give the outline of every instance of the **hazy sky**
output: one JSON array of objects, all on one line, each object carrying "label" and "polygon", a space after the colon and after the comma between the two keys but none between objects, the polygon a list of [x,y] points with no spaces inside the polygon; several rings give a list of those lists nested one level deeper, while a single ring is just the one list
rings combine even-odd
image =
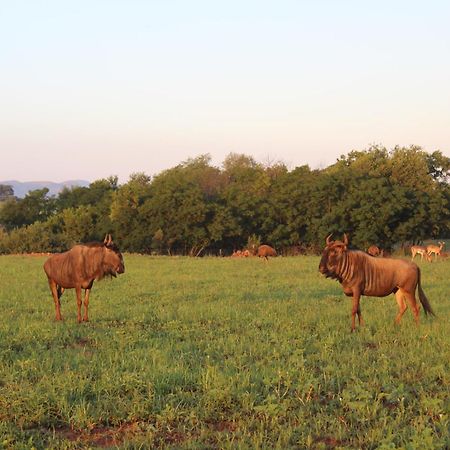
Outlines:
[{"label": "hazy sky", "polygon": [[450,1],[318,0],[274,1],[74,0],[0,0],[0,179],[60,181],[77,178],[92,180],[117,174],[124,183],[132,172],[142,171],[152,175],[202,153],[210,153],[215,164],[220,164],[229,152],[246,153],[260,161],[282,160],[291,168],[305,163],[318,168],[334,162],[339,155],[377,143],[388,146],[417,144],[429,151],[439,149],[450,157]]}]

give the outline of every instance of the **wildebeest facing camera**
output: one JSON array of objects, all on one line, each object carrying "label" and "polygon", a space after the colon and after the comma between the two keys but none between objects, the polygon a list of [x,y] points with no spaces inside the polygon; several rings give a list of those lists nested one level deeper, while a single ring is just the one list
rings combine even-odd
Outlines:
[{"label": "wildebeest facing camera", "polygon": [[400,259],[386,258],[374,258],[361,251],[348,249],[349,241],[345,233],[343,241],[331,241],[331,234],[326,239],[326,243],[319,266],[319,271],[327,277],[337,279],[343,287],[344,294],[353,298],[352,315],[352,332],[355,328],[355,317],[358,316],[359,325],[363,324],[360,306],[360,299],[361,295],[381,297],[394,293],[398,304],[399,310],[396,319],[398,324],[407,308],[405,299],[411,307],[417,323],[419,322],[419,309],[417,305],[415,293],[417,287],[419,298],[426,314],[433,314],[431,306],[421,287],[421,278],[420,268],[414,263]]}]

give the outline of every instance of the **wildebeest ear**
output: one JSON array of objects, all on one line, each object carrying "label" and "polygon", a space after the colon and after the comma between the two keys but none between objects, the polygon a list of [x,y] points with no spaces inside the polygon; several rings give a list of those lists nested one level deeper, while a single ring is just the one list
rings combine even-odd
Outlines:
[{"label": "wildebeest ear", "polygon": [[326,244],[329,245],[330,245],[332,241],[331,240],[332,232],[331,234],[327,236],[326,240]]},{"label": "wildebeest ear", "polygon": [[343,242],[345,246],[347,246],[349,242],[348,237],[346,233],[344,233],[344,240]]}]

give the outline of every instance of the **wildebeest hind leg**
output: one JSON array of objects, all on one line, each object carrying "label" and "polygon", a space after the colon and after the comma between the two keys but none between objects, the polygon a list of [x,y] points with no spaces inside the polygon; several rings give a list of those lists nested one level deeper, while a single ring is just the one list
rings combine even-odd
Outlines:
[{"label": "wildebeest hind leg", "polygon": [[50,279],[48,280],[52,295],[54,300],[56,317],[55,317],[57,321],[61,321],[62,319],[60,308],[60,302],[59,298],[60,298],[59,292],[57,288],[56,282]]},{"label": "wildebeest hind leg", "polygon": [[88,316],[88,311],[89,299],[90,289],[85,289],[84,304],[84,314],[83,321],[89,321]]},{"label": "wildebeest hind leg", "polygon": [[403,315],[407,308],[407,307],[405,302],[404,293],[401,289],[398,289],[395,293],[395,297],[398,305],[399,311],[396,317],[395,321],[398,325],[399,324]]},{"label": "wildebeest hind leg", "polygon": [[415,320],[417,325],[419,325],[419,309],[414,293],[409,292],[405,291],[405,296],[409,304],[414,315]]}]

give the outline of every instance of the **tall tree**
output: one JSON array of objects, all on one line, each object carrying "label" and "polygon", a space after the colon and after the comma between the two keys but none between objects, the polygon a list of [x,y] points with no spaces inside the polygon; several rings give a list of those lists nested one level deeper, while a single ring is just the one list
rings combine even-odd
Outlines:
[{"label": "tall tree", "polygon": [[112,200],[110,210],[110,218],[113,225],[115,238],[120,242],[123,249],[129,251],[143,251],[148,250],[152,236],[144,223],[142,223],[140,209],[146,200],[150,197],[151,193],[150,183],[151,181],[150,177],[143,173],[134,173],[130,177],[128,182],[120,187],[114,194]]},{"label": "tall tree", "polygon": [[54,211],[54,199],[47,196],[49,189],[47,188],[30,191],[23,199],[12,199],[6,200],[0,211],[0,223],[8,230],[32,224],[37,221],[41,222],[46,220]]}]

